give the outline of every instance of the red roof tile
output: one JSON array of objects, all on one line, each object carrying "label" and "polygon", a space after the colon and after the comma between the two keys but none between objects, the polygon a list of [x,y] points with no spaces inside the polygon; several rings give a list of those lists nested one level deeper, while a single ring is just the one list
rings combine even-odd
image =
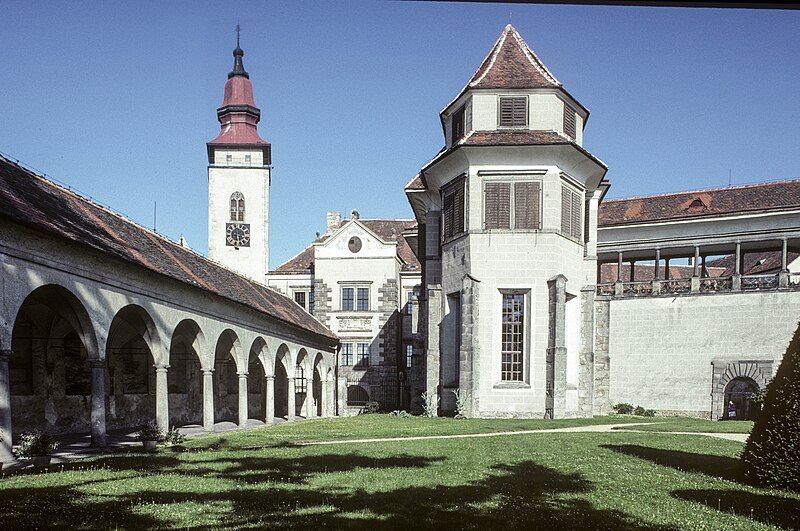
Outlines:
[{"label": "red roof tile", "polygon": [[[636,264],[634,268],[634,281],[651,281],[655,278],[654,264]],[[617,280],[617,263],[602,263],[600,269],[600,283],[611,283]],[[670,279],[690,279],[693,273],[693,266],[687,265],[678,265],[670,264]],[[709,261],[707,265],[708,277],[714,277],[724,276],[725,267],[712,266]],[[623,262],[621,279],[625,282],[630,281],[630,264]],[[659,273],[659,278],[664,279],[665,267],[662,263]]]},{"label": "red roof tile", "polygon": [[338,337],[287,297],[263,285],[233,272],[139,225],[0,156],[0,216],[20,224],[95,250],[115,258],[244,305],[298,329],[309,332],[332,345]]},{"label": "red roof tile", "polygon": [[[741,274],[747,275],[766,274],[778,273],[781,268],[781,250],[774,251],[752,252],[743,252],[740,268]],[[735,268],[735,255],[731,254],[718,259],[706,262],[708,266],[725,268],[722,276],[730,276],[734,274]],[[787,254],[787,263],[790,263],[797,259],[800,253],[789,251]]]},{"label": "red roof tile", "polygon": [[800,208],[800,179],[754,184],[733,187],[673,193],[660,195],[605,200],[600,205],[598,221],[600,227],[655,221],[727,215],[753,211],[778,210]]},{"label": "red roof tile", "polygon": [[[411,228],[418,226],[415,220],[370,219],[359,219],[358,221],[384,241],[397,241],[397,256],[402,261],[401,270],[410,272],[421,271],[420,263],[404,236],[403,232]],[[313,245],[309,245],[297,255],[275,269],[272,273],[284,274],[301,273],[309,273],[313,270],[314,254]],[[314,241],[317,243],[326,241],[332,234],[324,234]],[[338,228],[340,228],[351,220],[342,220]]]}]

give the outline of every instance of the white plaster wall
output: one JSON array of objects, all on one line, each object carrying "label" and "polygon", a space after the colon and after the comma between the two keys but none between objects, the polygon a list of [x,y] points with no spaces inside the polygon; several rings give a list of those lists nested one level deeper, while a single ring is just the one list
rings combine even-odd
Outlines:
[{"label": "white plaster wall", "polygon": [[486,130],[493,130],[497,128],[498,122],[497,112],[498,100],[497,94],[487,93],[475,93],[472,98],[473,116],[472,114],[473,129],[477,131]]},{"label": "white plaster wall", "polygon": [[[210,258],[228,267],[261,283],[265,283],[269,257],[268,247],[269,195],[270,171],[268,167],[260,166],[256,167],[232,166],[220,167],[213,165],[208,168],[209,199],[208,204],[208,249]],[[250,225],[250,246],[237,248],[226,245],[226,223],[230,222],[230,196],[238,190],[245,196],[245,223]],[[261,151],[232,151],[240,159],[248,152],[254,160],[262,156]],[[224,161],[226,152],[215,153],[215,160],[220,158]]]},{"label": "white plaster wall", "polygon": [[612,404],[623,402],[658,410],[710,413],[711,408],[712,360],[781,360],[800,320],[800,292],[775,292],[639,298],[611,301],[609,326],[610,396]]},{"label": "white plaster wall", "polygon": [[535,130],[549,130],[563,132],[563,101],[554,94],[550,93],[532,93],[529,97],[529,117],[530,129]]}]

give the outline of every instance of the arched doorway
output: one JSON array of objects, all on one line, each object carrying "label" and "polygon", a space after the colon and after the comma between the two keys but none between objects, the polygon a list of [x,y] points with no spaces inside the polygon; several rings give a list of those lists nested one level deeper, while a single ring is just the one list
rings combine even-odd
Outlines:
[{"label": "arched doorway", "polygon": [[232,330],[226,330],[220,336],[216,345],[213,377],[214,397],[214,422],[229,422],[238,423],[239,403],[239,381],[236,361],[239,348],[239,339]]},{"label": "arched doorway", "polygon": [[262,338],[257,338],[250,349],[248,367],[248,415],[250,419],[257,419],[262,421],[266,421],[266,392],[265,371],[260,357],[265,350],[266,344]]},{"label": "arched doorway", "polygon": [[760,406],[752,401],[752,396],[759,391],[759,386],[753,379],[746,377],[736,377],[729,382],[726,387],[724,393],[725,414],[724,418],[728,420],[752,420],[760,410]]},{"label": "arched doorway", "polygon": [[199,354],[205,350],[205,339],[199,326],[194,320],[185,319],[176,326],[170,343],[169,364],[169,369],[167,373],[169,412],[169,423],[174,426],[201,425],[203,421],[203,376]]},{"label": "arched doorway", "polygon": [[156,404],[156,375],[154,367],[155,363],[151,347],[159,344],[152,320],[145,310],[139,306],[131,305],[123,308],[115,315],[109,330],[106,349],[106,358],[107,424],[109,428],[131,428],[140,426],[146,422],[155,418]]},{"label": "arched doorway", "polygon": [[353,384],[347,386],[347,406],[364,406],[369,400],[369,395],[366,389],[359,385],[351,385]]},{"label": "arched doorway", "polygon": [[277,352],[275,360],[274,379],[274,418],[284,418],[288,417],[288,409],[289,401],[288,396],[289,390],[287,365],[290,361],[290,357],[287,345],[281,345]]},{"label": "arched doorway", "polygon": [[[99,358],[94,333],[87,312],[77,297],[65,288],[57,285],[47,285],[36,289],[25,298],[17,314],[12,331],[12,353],[9,362],[12,428],[15,434],[38,429],[58,433],[89,432],[92,427],[92,370],[90,362]],[[105,436],[105,420],[103,415],[101,433],[93,434],[101,438]],[[102,414],[102,386],[96,399],[99,403]]]}]

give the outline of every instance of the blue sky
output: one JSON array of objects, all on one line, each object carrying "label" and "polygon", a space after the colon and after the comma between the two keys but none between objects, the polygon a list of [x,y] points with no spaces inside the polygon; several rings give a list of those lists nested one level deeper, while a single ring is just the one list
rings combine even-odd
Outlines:
[{"label": "blue sky", "polygon": [[734,184],[800,177],[800,151],[797,136],[800,119],[800,12],[627,7],[387,2],[303,3],[295,2],[75,3],[6,1],[3,5],[0,51],[2,119],[0,150],[150,227],[154,201],[158,201],[158,231],[176,240],[183,233],[194,248],[205,253],[207,236],[206,143],[219,131],[215,113],[232,60],[235,23],[241,22],[245,60],[262,114],[260,133],[273,144],[274,173],[271,194],[271,262],[272,268],[302,249],[324,225],[326,211],[358,209],[363,217],[411,217],[402,187],[443,144],[438,112],[465,85],[509,19],[568,90],[592,111],[585,133],[585,147],[609,164],[610,198],[727,185],[730,170]]}]

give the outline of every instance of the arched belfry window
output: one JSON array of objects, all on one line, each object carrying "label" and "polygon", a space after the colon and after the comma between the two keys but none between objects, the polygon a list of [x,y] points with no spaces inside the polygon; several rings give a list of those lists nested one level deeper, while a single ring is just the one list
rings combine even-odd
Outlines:
[{"label": "arched belfry window", "polygon": [[242,193],[237,191],[232,194],[230,200],[230,217],[231,221],[244,221],[245,217],[245,202],[244,197]]}]

